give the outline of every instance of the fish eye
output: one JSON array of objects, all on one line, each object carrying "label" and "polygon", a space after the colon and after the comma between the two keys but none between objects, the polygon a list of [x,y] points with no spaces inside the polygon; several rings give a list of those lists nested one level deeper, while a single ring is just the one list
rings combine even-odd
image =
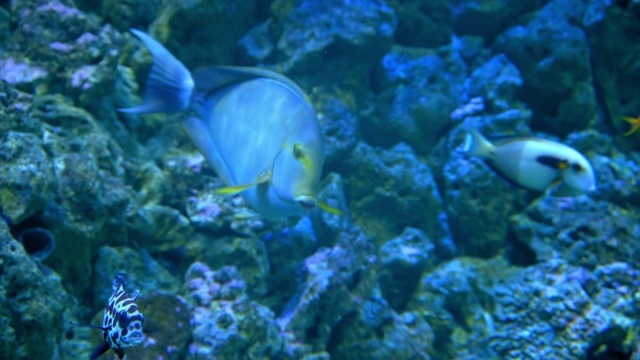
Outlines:
[{"label": "fish eye", "polygon": [[574,164],[571,164],[571,169],[575,172],[580,172],[584,171],[584,168],[580,165],[576,163],[572,163]]},{"label": "fish eye", "polygon": [[293,154],[296,159],[300,159],[305,157],[304,150],[303,152],[301,144],[297,143],[293,146]]},{"label": "fish eye", "polygon": [[118,315],[118,326],[121,328],[127,328],[130,322],[130,319],[128,315],[125,311],[121,311]]}]

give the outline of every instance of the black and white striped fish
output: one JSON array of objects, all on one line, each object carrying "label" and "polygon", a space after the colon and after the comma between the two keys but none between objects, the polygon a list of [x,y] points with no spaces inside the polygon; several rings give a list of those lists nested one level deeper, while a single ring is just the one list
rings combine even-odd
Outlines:
[{"label": "black and white striped fish", "polygon": [[136,302],[139,292],[135,291],[130,295],[126,293],[126,274],[122,273],[118,273],[112,283],[113,292],[104,311],[102,327],[87,325],[91,327],[103,330],[103,337],[104,341],[93,350],[90,357],[91,360],[96,359],[110,349],[114,350],[121,360],[124,356],[124,349],[130,347],[138,345],[143,342],[144,338],[142,328],[144,324],[144,316],[139,310]]}]

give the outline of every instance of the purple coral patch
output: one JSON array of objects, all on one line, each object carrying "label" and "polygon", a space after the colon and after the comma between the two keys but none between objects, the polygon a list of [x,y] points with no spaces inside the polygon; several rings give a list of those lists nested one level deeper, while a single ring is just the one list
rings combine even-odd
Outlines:
[{"label": "purple coral patch", "polygon": [[32,82],[38,79],[46,77],[48,74],[44,68],[37,66],[33,66],[23,62],[18,62],[13,58],[12,57],[5,59],[0,59],[0,79],[1,79],[11,84],[28,83]]}]

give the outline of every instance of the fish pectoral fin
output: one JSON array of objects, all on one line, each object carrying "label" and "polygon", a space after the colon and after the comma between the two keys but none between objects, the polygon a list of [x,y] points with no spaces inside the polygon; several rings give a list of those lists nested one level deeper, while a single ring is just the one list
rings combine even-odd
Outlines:
[{"label": "fish pectoral fin", "polygon": [[572,197],[580,194],[565,184],[562,179],[563,178],[558,178],[552,182],[545,193],[545,196],[558,197]]},{"label": "fish pectoral fin", "polygon": [[260,174],[254,182],[247,184],[237,185],[235,186],[225,187],[215,190],[215,194],[227,195],[231,195],[236,194],[247,189],[257,185],[269,182],[271,179],[271,171],[267,171]]},{"label": "fish pectoral fin", "polygon": [[334,215],[343,216],[344,214],[342,210],[333,207],[326,203],[326,202],[318,200],[317,203],[317,204],[321,209],[330,213]]},{"label": "fish pectoral fin", "polygon": [[544,192],[544,193],[543,197],[548,197],[553,195],[562,185],[562,178],[560,177],[556,179],[547,187],[547,188]]}]

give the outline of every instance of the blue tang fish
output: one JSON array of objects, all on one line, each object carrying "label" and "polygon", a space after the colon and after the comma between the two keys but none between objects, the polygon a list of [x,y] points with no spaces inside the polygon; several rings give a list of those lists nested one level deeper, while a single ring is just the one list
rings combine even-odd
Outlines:
[{"label": "blue tang fish", "polygon": [[470,155],[480,157],[497,173],[511,182],[526,189],[543,192],[547,191],[556,196],[574,196],[596,190],[595,174],[589,161],[578,151],[568,146],[553,141],[530,137],[512,138],[492,143],[476,131],[471,131],[466,136],[463,151]]},{"label": "blue tang fish", "polygon": [[283,75],[263,69],[255,68],[216,66],[197,70],[193,74],[165,48],[148,34],[132,28],[132,32],[144,43],[153,56],[153,63],[147,81],[146,91],[143,103],[137,106],[119,111],[137,114],[165,112],[184,112],[190,115],[183,122],[183,126],[197,147],[212,165],[226,187],[217,191],[222,194],[241,194],[248,203],[266,219],[280,219],[304,213],[318,206],[337,215],[341,212],[316,199],[325,155],[322,134],[317,115],[307,95],[294,83]]}]

